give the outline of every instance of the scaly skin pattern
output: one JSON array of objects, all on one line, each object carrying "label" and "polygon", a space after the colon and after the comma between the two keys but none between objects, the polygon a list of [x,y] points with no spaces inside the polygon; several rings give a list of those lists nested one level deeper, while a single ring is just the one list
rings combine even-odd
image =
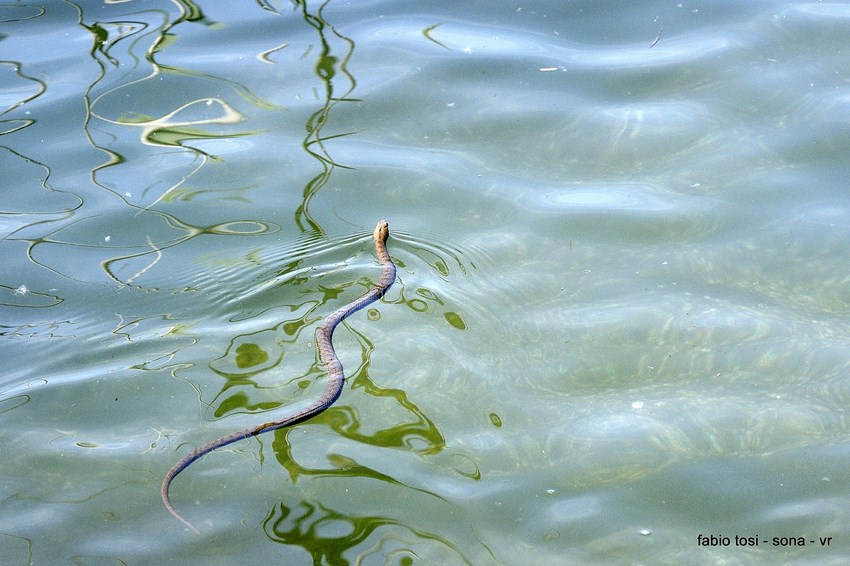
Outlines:
[{"label": "scaly skin pattern", "polygon": [[194,461],[217,449],[237,441],[266,432],[300,423],[307,420],[329,408],[340,396],[344,383],[343,367],[334,349],[332,339],[335,328],[349,315],[382,298],[396,279],[396,267],[387,251],[386,244],[389,234],[388,222],[381,220],[377,225],[373,234],[376,254],[383,268],[380,279],[364,295],[329,315],[316,330],[316,342],[318,354],[328,373],[325,389],[319,398],[306,408],[281,420],[267,422],[228,434],[195,449],[171,467],[164,478],[161,487],[161,495],[164,505],[171,514],[194,532],[199,534],[198,529],[176,511],[170,501],[169,488],[174,479]]}]

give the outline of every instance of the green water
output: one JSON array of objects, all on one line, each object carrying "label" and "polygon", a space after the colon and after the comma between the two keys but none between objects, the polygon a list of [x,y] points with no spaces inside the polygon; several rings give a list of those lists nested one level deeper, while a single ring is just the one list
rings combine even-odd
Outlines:
[{"label": "green water", "polygon": [[[848,469],[850,197],[846,154],[850,144],[850,7],[845,3],[725,2],[200,2],[10,4],[0,7],[0,164],[4,197],[0,209],[0,440],[0,556],[5,564],[845,564],[850,545]],[[370,236],[377,220],[387,219],[399,278],[388,295],[339,326],[334,341],[348,378],[339,402],[312,421],[228,446],[194,463],[171,484],[172,503],[202,533],[196,536],[166,512],[158,492],[164,473],[191,449],[236,429],[284,417],[322,394],[325,374],[315,354],[314,329],[326,315],[362,294],[380,275]]]}]

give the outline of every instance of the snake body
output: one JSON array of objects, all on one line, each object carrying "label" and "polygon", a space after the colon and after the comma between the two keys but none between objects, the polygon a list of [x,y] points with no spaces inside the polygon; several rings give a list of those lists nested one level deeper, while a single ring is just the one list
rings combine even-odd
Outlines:
[{"label": "snake body", "polygon": [[364,295],[329,315],[316,330],[316,345],[319,357],[326,368],[328,374],[327,383],[321,396],[308,407],[281,420],[272,421],[246,428],[229,434],[212,441],[192,451],[171,467],[165,476],[161,486],[161,495],[164,505],[171,514],[194,532],[199,533],[198,529],[176,511],[170,501],[169,488],[174,479],[194,461],[217,449],[237,441],[266,432],[300,423],[326,410],[339,398],[344,384],[344,376],[343,367],[333,347],[332,339],[335,328],[348,316],[381,298],[395,281],[396,275],[396,267],[387,251],[386,244],[389,234],[388,222],[381,220],[377,225],[373,235],[376,254],[382,266],[382,273],[380,278]]}]

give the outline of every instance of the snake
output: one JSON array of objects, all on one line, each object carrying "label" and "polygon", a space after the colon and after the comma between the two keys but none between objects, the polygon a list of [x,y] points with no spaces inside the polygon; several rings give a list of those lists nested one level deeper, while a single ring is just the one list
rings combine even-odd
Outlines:
[{"label": "snake", "polygon": [[193,450],[172,466],[165,475],[161,487],[161,498],[167,510],[177,519],[197,534],[201,533],[194,525],[178,513],[170,500],[169,489],[175,478],[191,464],[205,455],[217,449],[246,438],[255,437],[263,433],[301,423],[325,411],[340,397],[345,379],[343,367],[335,351],[332,340],[334,331],[339,324],[350,315],[383,297],[396,279],[396,267],[387,250],[386,243],[389,236],[389,227],[387,221],[381,220],[377,224],[373,234],[376,255],[382,266],[382,272],[378,281],[370,287],[365,294],[327,316],[318,327],[315,334],[317,353],[327,372],[327,379],[324,391],[318,398],[307,407],[282,419],[268,422],[236,431],[209,442]]}]

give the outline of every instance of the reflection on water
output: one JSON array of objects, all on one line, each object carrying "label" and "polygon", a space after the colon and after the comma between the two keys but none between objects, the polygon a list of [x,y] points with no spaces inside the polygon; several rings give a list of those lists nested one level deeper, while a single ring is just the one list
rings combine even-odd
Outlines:
[{"label": "reflection on water", "polygon": [[[339,102],[357,102],[348,96],[356,89],[356,81],[347,68],[347,64],[353,54],[355,45],[351,39],[340,34],[322,15],[322,11],[330,0],[325,0],[314,13],[309,11],[305,0],[294,4],[301,9],[305,23],[316,30],[321,48],[316,60],[315,71],[323,84],[323,105],[310,115],[305,124],[307,133],[302,142],[303,149],[320,164],[321,171],[306,184],[303,193],[302,203],[295,212],[295,221],[299,228],[323,235],[324,231],[310,213],[309,208],[310,202],[329,181],[334,169],[340,165],[335,162],[328,151],[325,142],[332,139],[350,135],[350,133],[326,134],[323,131],[329,120],[331,112]],[[334,46],[338,42],[340,55],[335,55]],[[334,90],[338,82],[343,84],[338,87],[339,93]]]},{"label": "reflection on water", "polygon": [[[431,563],[458,564],[473,564],[462,551],[446,539],[432,533],[414,529],[392,518],[380,516],[357,517],[337,512],[322,505],[301,501],[295,510],[282,504],[272,510],[264,521],[266,532],[271,539],[284,544],[302,547],[311,557],[314,564],[328,564],[367,563],[373,559],[383,562],[391,561],[398,564],[412,564],[415,560]],[[351,549],[365,548],[352,560]]]},{"label": "reflection on water", "polygon": [[[195,215],[186,205],[197,201],[246,202],[251,185],[221,168],[238,154],[253,149],[256,138],[282,135],[258,121],[255,115],[288,113],[287,106],[206,64],[203,58],[181,64],[181,50],[198,35],[195,26],[222,29],[196,5],[188,2],[151,7],[118,3],[97,14],[74,4],[79,25],[77,37],[90,43],[88,83],[66,93],[26,69],[25,61],[1,64],[13,87],[4,90],[3,157],[12,185],[31,188],[33,178],[41,179],[31,197],[4,206],[4,247],[21,244],[30,263],[68,282],[46,290],[35,284],[2,285],[4,306],[50,308],[62,304],[77,286],[101,286],[106,280],[128,293],[155,293],[207,299],[240,330],[207,366],[220,380],[220,390],[207,401],[208,380],[194,369],[205,365],[192,348],[204,344],[203,329],[211,325],[197,321],[168,323],[182,307],[162,303],[168,314],[142,314],[154,304],[141,302],[132,316],[119,312],[107,332],[131,345],[153,344],[151,338],[184,337],[183,346],[135,357],[133,368],[156,373],[161,367],[192,383],[216,420],[233,414],[284,411],[293,400],[289,385],[312,397],[326,375],[315,359],[308,363],[298,353],[307,330],[351,296],[372,285],[373,275],[358,276],[346,264],[363,262],[362,247],[342,262],[337,253],[363,236],[331,240],[309,206],[341,166],[332,156],[327,142],[354,133],[331,131],[336,106],[359,102],[351,96],[357,83],[348,67],[356,45],[324,17],[325,3],[315,6],[296,1],[288,11],[263,3],[262,9],[283,18],[285,32],[276,46],[256,53],[263,65],[289,65],[312,61],[313,102],[301,101],[295,107],[314,106],[303,118],[304,136],[297,145],[319,170],[306,176],[293,215],[294,227],[303,234],[299,244],[285,248],[263,247],[240,257],[238,242],[219,249],[211,242],[235,236],[261,238],[292,229],[282,221],[256,220],[222,209],[212,216]],[[362,354],[360,364],[351,369],[347,397],[361,393],[371,400],[361,414],[361,401],[342,403],[310,422],[357,443],[412,452],[424,457],[441,452],[447,443],[437,426],[403,389],[381,386],[368,375],[374,346],[365,333],[350,329]],[[462,558],[464,553],[445,536],[387,517],[364,518],[331,511],[320,503],[323,519],[307,512],[289,534],[280,528],[283,518],[268,519],[270,539],[310,550],[316,560],[338,561],[352,547],[364,556],[375,554],[408,560],[410,556]],[[330,454],[332,469],[315,469],[298,463],[285,431],[275,436],[276,458],[295,484],[301,476],[362,478],[426,495],[447,505],[442,497],[340,454]],[[70,183],[64,164],[26,155],[28,129],[41,129],[50,121],[82,123],[82,136],[92,155],[77,141],[73,151],[80,165],[89,167],[88,179],[76,173]],[[440,312],[449,328],[466,329],[463,314],[432,289],[399,286],[386,305],[407,305],[413,313]],[[447,251],[419,246],[404,254],[433,268],[443,278],[451,277]],[[23,408],[32,398],[5,387],[3,413]],[[351,524],[356,535],[337,539],[323,536],[325,521]],[[85,110],[59,117],[53,108],[81,95]],[[20,322],[6,337],[34,335],[37,325]],[[368,425],[372,411],[394,415],[386,427]],[[51,13],[43,10],[11,15],[17,23]],[[378,322],[381,309],[372,308],[366,318]],[[75,446],[104,447],[102,443],[80,440]],[[282,306],[280,297],[298,297],[296,302]],[[25,117],[7,114],[26,107]],[[305,527],[318,524],[319,536]],[[465,272],[461,258],[451,259]],[[172,435],[160,429],[158,439]]]},{"label": "reflection on water", "polygon": [[[0,169],[4,172],[0,225],[0,420],[4,493],[0,507],[0,555],[14,563],[88,561],[207,564],[287,559],[290,563],[760,563],[766,560],[841,563],[840,549],[701,549],[695,533],[849,536],[839,508],[847,498],[846,464],[850,208],[846,190],[848,9],[837,3],[538,2],[531,5],[312,0],[233,2],[152,1],[0,6]],[[312,421],[213,453],[176,484],[174,497],[203,528],[202,538],[186,536],[168,517],[156,493],[163,472],[186,451],[227,432],[284,415],[314,399],[325,383],[311,331],[327,314],[361,294],[378,277],[368,233],[381,218],[389,220],[398,280],[388,295],[338,329],[336,346],[349,377],[341,400]]]}]

